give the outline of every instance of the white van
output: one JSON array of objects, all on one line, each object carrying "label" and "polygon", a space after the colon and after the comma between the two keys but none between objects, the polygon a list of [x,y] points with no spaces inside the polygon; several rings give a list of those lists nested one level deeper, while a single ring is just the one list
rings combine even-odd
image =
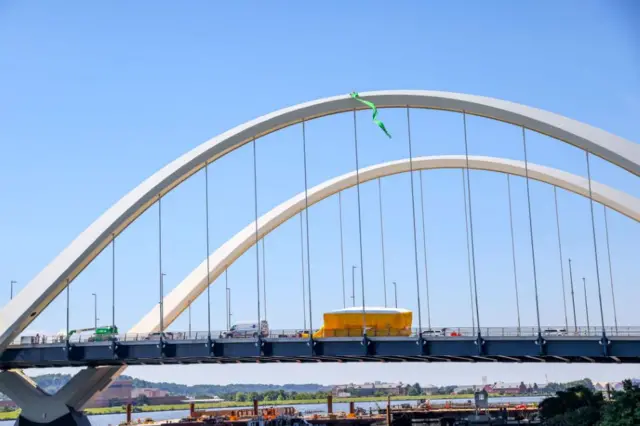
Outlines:
[{"label": "white van", "polygon": [[269,328],[267,320],[262,320],[259,327],[257,322],[253,321],[235,323],[228,332],[224,333],[224,337],[229,338],[243,338],[258,337],[259,333],[263,337],[268,337],[269,333]]}]

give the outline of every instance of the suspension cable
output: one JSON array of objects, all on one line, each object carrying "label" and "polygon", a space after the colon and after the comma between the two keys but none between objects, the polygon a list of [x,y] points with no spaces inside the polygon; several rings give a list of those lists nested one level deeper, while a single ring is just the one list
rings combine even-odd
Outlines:
[{"label": "suspension cable", "polygon": [[262,264],[263,272],[262,276],[263,284],[263,292],[264,318],[266,322],[267,320],[267,307],[266,284],[266,270],[265,247],[265,242],[266,236],[261,239],[262,247]]},{"label": "suspension cable", "polygon": [[531,249],[532,257],[533,275],[535,294],[536,317],[537,319],[538,334],[541,335],[541,330],[539,306],[539,302],[537,280],[537,273],[535,256],[534,241],[531,206],[530,191],[530,186],[528,168],[528,162],[525,127],[522,127],[522,133],[525,167],[526,180],[527,198],[528,213],[530,236]]},{"label": "suspension cable", "polygon": [[511,187],[510,180],[510,176],[507,172],[506,176],[507,178],[508,202],[509,208],[510,230],[511,238],[512,258],[514,281],[517,315],[518,333],[520,333],[521,327],[520,307],[519,302],[518,280],[517,273],[517,268],[515,248],[514,226],[513,223],[512,200]]},{"label": "suspension cable", "polygon": [[575,296],[573,279],[572,270],[572,261],[570,257],[568,260],[569,267],[570,281],[571,290],[572,304],[573,309],[574,327],[574,332],[576,335],[578,331],[577,324],[577,318],[575,300]]},{"label": "suspension cable", "polygon": [[164,297],[164,290],[162,262],[162,226],[161,203],[161,197],[159,194],[158,199],[158,228],[159,260],[159,278],[160,296],[159,300],[160,322],[160,329],[161,337],[165,336],[164,335],[164,305],[163,301]]},{"label": "suspension cable", "polygon": [[343,308],[346,308],[346,296],[345,286],[344,263],[344,254],[343,233],[343,229],[342,206],[342,199],[341,195],[342,193],[341,190],[338,194],[339,217],[340,237],[340,246],[341,262],[342,284]]},{"label": "suspension cable", "polygon": [[413,224],[414,256],[417,298],[418,312],[418,333],[419,337],[422,337],[422,327],[421,304],[420,297],[419,274],[418,258],[417,239],[417,229],[416,222],[415,201],[414,179],[413,166],[412,143],[411,135],[410,112],[409,106],[406,107],[407,117],[408,140],[409,154],[410,175],[411,191],[412,214]]},{"label": "suspension cable", "polygon": [[612,270],[611,254],[610,250],[609,237],[607,213],[607,207],[603,204],[604,215],[605,229],[607,249],[609,269],[610,280],[612,300],[613,309],[614,317],[614,322],[616,333],[618,332],[618,325],[616,305],[615,298],[613,277]]},{"label": "suspension cable", "polygon": [[305,274],[304,249],[304,243],[303,220],[303,212],[300,212],[299,217],[300,215],[300,238],[301,260],[301,264],[302,286],[302,307],[304,323],[304,330],[308,329],[307,328],[306,311],[306,299],[305,278]]},{"label": "suspension cable", "polygon": [[589,334],[590,330],[589,312],[588,307],[587,289],[586,284],[586,278],[584,277],[582,278],[583,282],[584,289],[585,305],[586,318],[587,328],[587,334]]},{"label": "suspension cable", "polygon": [[427,322],[428,330],[431,330],[430,300],[429,283],[428,270],[427,251],[426,228],[424,206],[423,174],[423,170],[419,170],[419,182],[421,197],[421,208],[422,230],[423,247],[424,263],[425,281],[426,293],[427,315]]},{"label": "suspension cable", "polygon": [[553,187],[554,191],[555,211],[556,216],[557,232],[559,253],[560,263],[561,279],[563,298],[564,314],[565,322],[565,326],[568,331],[568,321],[567,310],[566,295],[564,275],[563,257],[561,240],[561,236],[559,216],[558,200],[557,193],[557,187],[555,186]]},{"label": "suspension cable", "polygon": [[[208,167],[208,163],[205,163],[205,211],[206,219],[205,217],[206,235],[206,257],[207,279],[207,326],[208,338],[211,339],[211,307],[210,288],[211,284],[210,273],[210,262],[209,258],[210,254],[209,213],[209,188]],[[226,307],[226,313],[227,331],[229,328],[229,312],[228,301],[225,303]],[[228,300],[227,292],[228,292],[226,284],[225,287],[225,300]]]},{"label": "suspension cable", "polygon": [[229,330],[231,326],[231,292],[228,283],[228,266],[225,266],[225,288],[227,304],[227,330]]},{"label": "suspension cable", "polygon": [[382,263],[383,286],[384,294],[384,303],[385,309],[387,306],[387,297],[386,276],[385,253],[384,234],[383,219],[382,196],[381,180],[382,179],[378,178],[378,185],[379,205],[380,225],[381,241]]},{"label": "suspension cable", "polygon": [[599,268],[599,261],[597,247],[597,241],[595,229],[594,205],[592,193],[592,187],[590,165],[589,157],[590,157],[589,151],[585,151],[587,165],[589,192],[590,209],[591,217],[592,231],[594,250],[595,261],[596,271],[596,277],[598,289],[599,303],[601,318],[602,334],[605,335],[604,313],[603,310],[602,297],[600,277]]},{"label": "suspension cable", "polygon": [[471,258],[469,238],[469,225],[468,221],[467,198],[467,192],[465,174],[465,168],[461,169],[462,174],[463,192],[464,205],[465,217],[465,223],[467,256],[468,276],[469,285],[470,303],[471,311],[472,327],[472,331],[475,335],[475,322],[474,297],[472,281]]},{"label": "suspension cable", "polygon": [[116,234],[112,233],[112,326],[115,330],[115,280],[116,282],[115,275],[116,270],[115,267],[115,235]]},{"label": "suspension cable", "polygon": [[306,235],[307,259],[307,276],[308,294],[309,322],[309,338],[312,339],[313,331],[312,306],[311,277],[310,270],[311,259],[310,261],[310,246],[309,223],[309,217],[308,188],[307,162],[306,143],[306,132],[305,121],[303,118],[302,123],[303,149],[304,165],[305,202]]},{"label": "suspension cable", "polygon": [[464,133],[465,151],[466,169],[467,191],[469,214],[469,219],[470,237],[471,249],[472,267],[474,290],[476,317],[476,322],[478,329],[478,335],[480,335],[480,327],[479,310],[477,284],[474,237],[472,211],[470,178],[469,167],[469,163],[468,140],[467,135],[466,112],[463,110],[463,121]]},{"label": "suspension cable", "polygon": [[366,330],[365,291],[364,274],[363,251],[362,234],[361,211],[360,181],[359,169],[358,146],[357,132],[356,111],[354,108],[353,113],[354,137],[355,158],[356,174],[357,204],[358,206],[358,220],[359,238],[360,260],[361,281],[362,299],[363,330],[363,336],[366,337]]},{"label": "suspension cable", "polygon": [[[70,292],[69,294],[70,286],[70,281],[68,277],[66,280],[66,339],[67,343],[69,342],[70,322]],[[69,354],[66,355],[69,356]]]},{"label": "suspension cable", "polygon": [[258,207],[257,188],[257,170],[256,147],[255,136],[252,141],[253,155],[254,189],[254,202],[255,224],[255,239],[256,261],[256,275],[257,297],[257,313],[258,315],[257,322],[260,332],[262,331],[261,311],[260,302],[260,272],[259,249]]}]

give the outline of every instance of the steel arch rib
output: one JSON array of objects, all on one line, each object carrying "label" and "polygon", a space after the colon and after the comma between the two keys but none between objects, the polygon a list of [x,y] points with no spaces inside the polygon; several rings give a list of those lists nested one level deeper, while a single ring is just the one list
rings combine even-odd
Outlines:
[{"label": "steel arch rib", "polygon": [[[253,139],[297,123],[304,119],[308,120],[364,107],[348,95],[341,95],[297,105],[271,113],[236,127],[200,145],[162,168],[117,202],[83,232],[47,266],[27,284],[23,290],[0,311],[0,350],[28,326],[65,287],[67,280],[71,281],[103,250],[113,237],[118,235],[158,199],[202,168],[205,163],[214,161]],[[498,120],[524,127],[550,136],[586,150],[640,177],[640,146],[634,143],[604,131],[553,113],[497,99],[470,95],[444,92],[399,90],[392,91],[362,92],[361,96],[376,103],[379,108],[404,107],[435,109],[462,112]]]},{"label": "steel arch rib", "polygon": [[[209,256],[210,271],[208,275],[206,259],[170,292],[164,299],[164,326],[168,326],[206,289],[208,284],[215,281],[223,272],[230,265],[255,244],[256,223],[254,221],[227,241]],[[640,221],[640,199],[592,180],[592,194],[594,200],[636,221]],[[528,163],[529,178],[557,186],[585,197],[589,196],[588,179],[545,166]],[[305,209],[305,195],[303,191],[258,218],[258,238],[262,238],[282,224]],[[490,157],[470,156],[469,161],[469,169],[498,172],[525,177],[525,163],[520,161]],[[356,185],[356,172],[354,171],[321,183],[308,190],[309,207],[339,192]],[[410,161],[405,159],[375,165],[361,169],[359,175],[361,184],[379,178],[410,171]],[[413,170],[448,169],[464,168],[466,164],[465,155],[457,156],[438,156],[413,158]],[[159,331],[159,307],[155,306],[129,333],[147,333]]]}]

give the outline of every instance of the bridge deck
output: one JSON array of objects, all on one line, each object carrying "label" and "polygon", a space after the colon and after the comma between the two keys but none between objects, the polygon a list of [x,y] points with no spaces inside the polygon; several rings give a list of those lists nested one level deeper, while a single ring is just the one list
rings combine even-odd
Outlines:
[{"label": "bridge deck", "polygon": [[230,339],[213,339],[211,348],[207,339],[164,341],[152,340],[110,342],[84,342],[69,344],[69,351],[66,343],[11,346],[0,355],[0,369],[43,367],[118,365],[156,365],[167,364],[277,362],[537,362],[574,363],[640,363],[640,337],[613,337],[606,344],[598,337],[565,337],[545,337],[542,345],[533,337],[484,337],[480,342],[474,337],[449,337],[419,340],[414,337],[375,337],[364,340],[360,337],[319,339],[312,342],[304,338]]}]

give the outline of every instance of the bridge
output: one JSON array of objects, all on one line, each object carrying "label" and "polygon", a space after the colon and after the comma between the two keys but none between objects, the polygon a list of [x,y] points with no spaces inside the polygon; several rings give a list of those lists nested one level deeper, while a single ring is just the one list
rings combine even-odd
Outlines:
[{"label": "bridge", "polygon": [[[19,424],[83,424],[82,407],[131,365],[210,363],[337,362],[539,362],[640,363],[640,326],[618,323],[607,227],[606,239],[613,322],[604,315],[603,294],[606,290],[602,258],[599,254],[594,205],[602,205],[606,225],[608,210],[637,223],[640,219],[640,198],[592,179],[590,162],[597,157],[637,178],[640,174],[640,146],[604,131],[552,113],[496,99],[454,93],[423,91],[385,91],[360,94],[381,109],[402,109],[406,122],[406,154],[403,158],[362,167],[359,162],[358,111],[368,108],[346,94],[280,110],[240,125],[200,145],[159,170],[107,210],[20,291],[0,312],[0,389],[23,409]],[[340,239],[343,252],[341,193],[353,187],[357,191],[359,263],[363,317],[368,284],[364,275],[362,220],[372,212],[362,209],[360,190],[368,182],[378,182],[380,201],[380,233],[384,233],[380,179],[401,174],[409,175],[412,218],[412,261],[415,271],[414,290],[417,310],[412,331],[403,337],[368,328],[365,323],[345,337],[313,338],[314,324],[308,209],[337,194],[340,208]],[[69,332],[69,285],[110,245],[114,251],[117,238],[152,205],[158,207],[159,269],[158,273],[159,299],[155,307],[125,334],[115,334],[103,341],[92,341]],[[247,252],[255,248],[257,277],[255,298],[258,324],[266,317],[266,287],[262,291],[261,305],[259,243],[269,234],[298,215],[301,219],[302,280],[304,325],[294,330],[271,330],[267,335],[225,338],[231,323],[229,318],[230,298],[226,298],[225,329],[216,331],[211,326],[210,286]],[[424,170],[461,169],[467,251],[469,296],[467,316],[472,324],[433,327],[430,302],[423,197],[416,203],[416,187],[421,194]],[[513,268],[517,322],[499,327],[483,327],[479,294],[483,288],[478,279],[475,240],[479,228],[474,228],[473,169],[507,175]],[[162,207],[164,197],[200,171],[205,173],[206,244],[208,256],[174,288],[165,295],[162,262]],[[255,214],[252,222],[211,252],[209,240],[209,167],[247,144],[252,152]],[[582,196],[589,202],[590,226],[583,231],[592,237],[598,300],[598,314],[590,325],[585,281],[586,326],[577,323],[572,262],[563,254],[556,189]],[[553,325],[541,317],[534,231],[531,209],[530,180],[553,186],[557,232],[564,325]],[[259,216],[256,145],[268,135],[300,127],[304,190]],[[353,119],[351,140],[356,158],[351,171],[309,187],[307,137],[312,123],[332,115],[347,115]],[[412,110],[442,110],[460,115],[465,155],[416,156],[412,132]],[[535,305],[534,326],[522,326],[511,205],[511,178],[522,178],[526,184],[527,224],[530,236],[533,296],[529,302]],[[517,127],[525,161],[469,154],[467,119],[472,116],[500,121]],[[527,155],[527,134],[541,134],[583,150],[585,157],[586,177],[530,161]],[[24,340],[24,331],[63,292],[67,301],[66,332]],[[19,368],[87,366],[55,395],[44,394]],[[207,298],[207,331],[168,330],[172,324],[204,293]],[[388,306],[384,240],[382,236],[382,265],[385,302]],[[342,254],[342,298],[335,307],[346,306],[344,258]],[[352,271],[352,304],[356,307],[355,265]],[[422,236],[417,230],[422,217]]]}]

